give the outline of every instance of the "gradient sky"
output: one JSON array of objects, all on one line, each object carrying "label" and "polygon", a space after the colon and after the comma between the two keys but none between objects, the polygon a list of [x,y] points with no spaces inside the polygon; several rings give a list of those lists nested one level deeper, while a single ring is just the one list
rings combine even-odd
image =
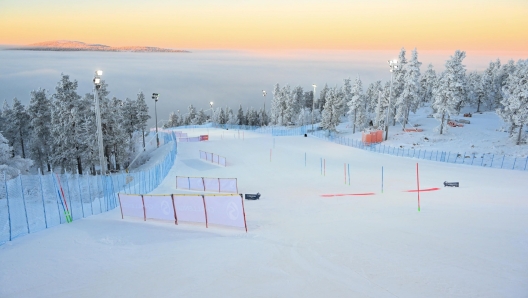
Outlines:
[{"label": "gradient sky", "polygon": [[250,49],[255,50],[308,49],[377,50],[397,49],[404,47],[411,49],[449,51],[460,49],[472,51],[505,52],[528,52],[528,0],[522,0],[348,0],[329,0],[323,1],[305,0],[130,0],[0,0],[0,44],[11,44],[22,45],[51,40],[74,40],[118,46],[132,45],[165,47],[183,49]]}]

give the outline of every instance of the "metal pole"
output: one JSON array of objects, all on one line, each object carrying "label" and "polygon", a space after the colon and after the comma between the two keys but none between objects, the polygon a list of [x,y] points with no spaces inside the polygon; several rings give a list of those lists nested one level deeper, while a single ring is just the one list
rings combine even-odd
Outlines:
[{"label": "metal pole", "polygon": [[160,145],[159,140],[158,130],[157,115],[157,97],[155,100],[155,113],[156,129],[156,134],[157,146],[159,149],[159,143]]},{"label": "metal pole", "polygon": [[388,138],[388,136],[389,124],[388,126],[389,120],[390,109],[391,101],[391,95],[393,79],[393,72],[391,68],[391,79],[389,95],[389,104],[388,104],[386,120],[385,127],[386,131],[385,140],[389,139]]},{"label": "metal pole", "polygon": [[106,164],[104,161],[104,150],[102,132],[102,124],[100,110],[100,105],[98,93],[98,85],[95,85],[94,93],[95,101],[96,119],[96,123],[98,128],[97,135],[99,151],[99,158],[101,169],[101,173],[103,176],[106,172]]},{"label": "metal pole", "polygon": [[312,129],[312,133],[314,132],[313,121],[314,106],[315,102],[316,85],[315,84],[311,86],[315,87],[314,88],[314,90],[312,98],[312,112],[311,119]]}]

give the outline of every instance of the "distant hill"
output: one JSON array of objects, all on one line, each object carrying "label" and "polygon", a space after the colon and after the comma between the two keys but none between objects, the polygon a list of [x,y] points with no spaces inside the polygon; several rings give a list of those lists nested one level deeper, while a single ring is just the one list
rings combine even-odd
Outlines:
[{"label": "distant hill", "polygon": [[32,44],[25,46],[5,49],[8,50],[20,50],[43,51],[95,51],[118,52],[184,52],[188,53],[190,51],[181,50],[177,50],[154,47],[135,46],[113,47],[107,45],[97,44],[87,44],[83,42],[75,41],[61,40],[56,41],[50,41]]}]

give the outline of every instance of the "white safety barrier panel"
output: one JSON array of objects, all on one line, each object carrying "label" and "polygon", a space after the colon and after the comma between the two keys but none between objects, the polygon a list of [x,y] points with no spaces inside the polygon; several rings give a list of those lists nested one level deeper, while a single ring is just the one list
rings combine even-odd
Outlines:
[{"label": "white safety barrier panel", "polygon": [[237,180],[236,178],[221,178],[219,179],[220,185],[220,192],[225,193],[238,193]]},{"label": "white safety barrier panel", "polygon": [[125,216],[139,217],[145,219],[145,213],[143,199],[142,195],[120,194],[118,194],[122,216],[122,218]]},{"label": "white safety barrier panel", "polygon": [[207,226],[207,221],[205,209],[203,195],[173,195],[176,212],[176,216],[179,222],[183,221],[186,222],[205,223]]},{"label": "white safety barrier panel", "polygon": [[200,142],[201,140],[201,138],[199,137],[182,137],[178,138],[178,141],[181,142]]},{"label": "white safety barrier panel", "polygon": [[205,152],[200,150],[199,152],[200,154],[200,159],[206,160],[211,162],[217,164],[221,165],[226,166],[226,158],[218,155],[216,154]]},{"label": "white safety barrier panel", "polygon": [[247,230],[243,201],[242,197],[236,194],[231,195],[204,195],[207,217],[207,224],[214,224],[244,228]]},{"label": "white safety barrier panel", "polygon": [[205,178],[204,176],[203,180],[204,184],[204,191],[215,192],[220,192],[220,183],[218,178]]},{"label": "white safety barrier panel", "polygon": [[175,211],[175,207],[171,195],[144,195],[143,198],[145,209],[146,219],[157,219],[175,221],[176,223]]},{"label": "white safety barrier panel", "polygon": [[190,177],[176,176],[176,188],[180,189],[215,192],[235,194],[238,193],[237,178],[217,178],[195,177]]},{"label": "white safety barrier panel", "polygon": [[220,225],[243,228],[247,231],[247,227],[243,200],[241,196],[237,194],[203,195],[174,194],[170,195],[134,195],[118,194],[120,202],[122,217],[127,216],[141,217],[145,220],[152,219],[172,221],[176,224],[180,222],[205,223],[206,227],[210,224]]},{"label": "white safety barrier panel", "polygon": [[177,176],[176,179],[176,188],[179,189],[183,189],[201,191],[205,191],[204,187],[203,178],[201,177],[189,177]]}]

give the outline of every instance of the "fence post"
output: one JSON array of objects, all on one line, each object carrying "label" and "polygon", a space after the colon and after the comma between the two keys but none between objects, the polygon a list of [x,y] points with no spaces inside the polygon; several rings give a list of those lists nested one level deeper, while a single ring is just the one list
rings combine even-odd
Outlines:
[{"label": "fence post", "polygon": [[5,171],[4,174],[4,180],[6,196],[6,200],[8,213],[9,234],[9,241],[13,240],[12,239],[12,231],[11,222],[10,211],[9,200],[8,189],[7,185]]},{"label": "fence post", "polygon": [[27,227],[28,235],[30,232],[30,231],[28,219],[26,203],[24,193],[24,188],[23,186],[21,176],[23,175],[18,175],[19,179],[21,188],[21,193],[23,201],[25,214]]},{"label": "fence post", "polygon": [[41,197],[43,206],[43,210],[44,214],[45,224],[46,228],[48,228],[46,212],[44,197],[43,190],[41,174],[42,175],[40,168],[39,167],[38,172],[40,185],[41,193]]},{"label": "fence post", "polygon": [[80,185],[80,176],[77,172],[77,178],[79,191],[79,195],[81,204],[82,214],[83,218],[85,218],[84,206],[82,196],[83,198],[82,193]]},{"label": "fence post", "polygon": [[449,162],[450,154],[450,153],[449,151],[447,161],[445,162]]},{"label": "fence post", "polygon": [[503,158],[501,164],[501,170],[503,168],[504,158],[505,160],[505,155],[503,155]]},{"label": "fence post", "polygon": [[525,163],[524,170],[526,170],[526,168],[528,161],[528,157],[527,155]]},{"label": "fence post", "polygon": [[514,162],[512,167],[512,171],[514,169],[516,161],[516,157],[514,160]]},{"label": "fence post", "polygon": [[91,176],[88,176],[88,188],[90,201],[91,207],[91,215],[95,214],[93,212],[93,200],[94,200],[91,193]]},{"label": "fence post", "polygon": [[492,167],[494,158],[494,154],[493,154],[491,163],[490,167]]}]

